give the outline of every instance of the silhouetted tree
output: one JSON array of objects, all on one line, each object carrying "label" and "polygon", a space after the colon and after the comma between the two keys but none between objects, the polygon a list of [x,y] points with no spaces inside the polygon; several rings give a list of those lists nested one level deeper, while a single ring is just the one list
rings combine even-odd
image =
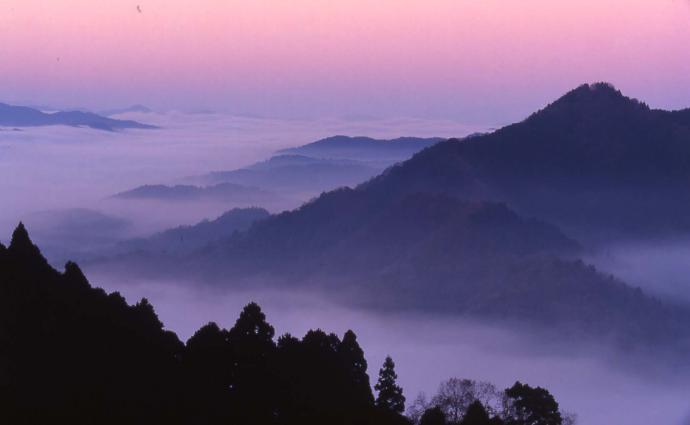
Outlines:
[{"label": "silhouetted tree", "polygon": [[275,393],[276,387],[276,379],[271,369],[271,364],[276,347],[273,340],[274,329],[266,320],[265,315],[256,303],[250,303],[244,308],[234,326],[228,332],[228,339],[230,350],[229,367],[230,379],[229,389],[232,399],[231,407],[240,417],[236,420],[253,422],[258,424],[269,423],[273,420],[273,412],[276,407]]},{"label": "silhouetted tree", "polygon": [[[0,245],[0,423],[69,423],[73,425],[99,424],[104,425],[126,424],[217,425],[230,423],[260,425],[406,425],[410,422],[400,414],[404,406],[402,392],[397,385],[393,361],[388,357],[380,372],[377,402],[373,398],[364,354],[353,331],[346,332],[343,338],[317,330],[309,331],[301,340],[287,334],[274,343],[274,330],[257,304],[251,303],[244,308],[234,326],[228,331],[213,323],[203,326],[183,345],[172,332],[165,330],[152,305],[145,299],[130,307],[121,295],[93,288],[77,265],[69,262],[62,274],[52,268],[31,241],[24,227],[19,225],[8,248]],[[548,419],[559,408],[548,392],[519,384],[505,392],[510,395],[513,424],[561,425]],[[455,380],[453,385],[446,383],[435,400],[446,402],[469,420],[475,416],[470,399],[484,402],[493,387],[471,381]],[[425,410],[421,423],[425,425],[442,425],[446,423],[443,408]],[[525,422],[537,417],[538,422]]]},{"label": "silhouetted tree", "polygon": [[421,417],[420,421],[420,425],[446,425],[446,417],[444,413],[441,408],[437,407],[433,407],[426,410]]},{"label": "silhouetted tree", "polygon": [[452,378],[440,384],[437,394],[431,399],[431,404],[440,407],[444,412],[448,421],[452,423],[459,423],[469,407],[474,401],[479,400],[483,405],[490,415],[496,415],[502,406],[504,396],[492,383],[471,380],[467,379]]},{"label": "silhouetted tree", "polygon": [[405,399],[402,388],[397,385],[397,375],[395,371],[395,365],[391,357],[387,356],[382,367],[379,372],[379,377],[375,389],[379,392],[376,401],[376,405],[381,408],[400,413],[404,412],[405,408]]},{"label": "silhouetted tree", "polygon": [[476,400],[470,404],[461,422],[461,425],[489,425],[490,418],[489,415],[481,402]]},{"label": "silhouetted tree", "polygon": [[349,383],[349,388],[353,389],[349,397],[358,404],[364,406],[371,406],[374,402],[374,400],[367,371],[368,366],[363,351],[357,341],[357,337],[352,330],[348,330],[344,335],[342,341],[337,348],[337,352],[345,369]]},{"label": "silhouetted tree", "polygon": [[562,419],[558,404],[553,397],[546,389],[539,387],[533,388],[526,384],[516,382],[513,386],[505,391],[509,404],[509,410],[506,420],[507,424],[514,425],[562,425]]}]

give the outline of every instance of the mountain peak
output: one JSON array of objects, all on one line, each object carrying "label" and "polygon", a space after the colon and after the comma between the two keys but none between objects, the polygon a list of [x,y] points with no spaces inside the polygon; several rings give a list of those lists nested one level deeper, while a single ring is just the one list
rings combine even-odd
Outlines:
[{"label": "mountain peak", "polygon": [[14,231],[11,240],[8,250],[12,253],[17,254],[25,258],[39,258],[44,262],[45,260],[38,247],[34,245],[23,223],[21,221]]},{"label": "mountain peak", "polygon": [[590,122],[604,122],[611,119],[625,119],[629,121],[634,121],[650,112],[650,108],[643,102],[626,96],[612,84],[604,82],[589,84],[584,84],[570,91],[543,109],[531,115],[527,121],[532,121],[538,118],[544,118],[551,123],[563,120],[567,120],[581,125],[583,121]]},{"label": "mountain peak", "polygon": [[589,84],[584,84],[569,92],[552,104],[551,107],[562,105],[567,105],[573,107],[579,106],[588,107],[595,107],[597,106],[608,107],[628,105],[636,109],[641,108],[648,109],[646,105],[638,100],[626,96],[612,84],[604,82]]},{"label": "mountain peak", "polygon": [[33,244],[30,238],[27,230],[22,222],[20,222],[13,232],[10,245],[10,248],[16,247],[22,247],[28,245],[33,245]]}]

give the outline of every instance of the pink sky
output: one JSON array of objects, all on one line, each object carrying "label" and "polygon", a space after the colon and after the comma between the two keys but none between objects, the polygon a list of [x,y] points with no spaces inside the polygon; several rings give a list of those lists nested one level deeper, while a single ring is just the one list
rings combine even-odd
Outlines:
[{"label": "pink sky", "polygon": [[97,108],[143,103],[156,108],[212,109],[282,116],[365,115],[439,117],[498,124],[518,118],[580,83],[605,80],[657,107],[673,108],[690,106],[690,2],[683,0],[189,0],[119,0],[110,2],[89,0],[0,0],[0,101]]}]

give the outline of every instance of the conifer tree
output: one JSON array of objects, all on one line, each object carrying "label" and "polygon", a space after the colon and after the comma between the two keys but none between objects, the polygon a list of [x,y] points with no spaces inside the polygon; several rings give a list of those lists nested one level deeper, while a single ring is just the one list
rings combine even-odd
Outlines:
[{"label": "conifer tree", "polygon": [[378,381],[374,388],[379,392],[375,403],[378,407],[395,412],[400,413],[404,412],[405,398],[401,387],[397,385],[397,375],[395,371],[395,365],[391,357],[387,356],[381,369],[380,369]]}]

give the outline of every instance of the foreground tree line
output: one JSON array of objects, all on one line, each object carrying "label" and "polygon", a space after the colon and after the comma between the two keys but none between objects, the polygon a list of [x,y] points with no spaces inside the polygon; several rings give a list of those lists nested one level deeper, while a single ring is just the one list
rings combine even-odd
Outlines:
[{"label": "foreground tree line", "polygon": [[230,330],[209,322],[183,344],[174,333],[164,330],[150,303],[144,299],[130,307],[121,295],[92,287],[76,264],[68,263],[63,274],[50,267],[21,224],[14,232],[9,248],[0,244],[0,422],[16,424],[52,423],[87,424],[329,424],[466,424],[557,425],[563,423],[557,404],[548,391],[519,384],[505,391],[500,412],[483,393],[466,391],[460,404],[435,398],[425,405],[416,403],[409,417],[403,415],[406,400],[397,380],[393,359],[387,357],[372,392],[364,354],[352,330],[341,337],[318,330],[310,331],[300,339],[288,334],[276,339],[274,330],[257,304],[247,304]]}]

